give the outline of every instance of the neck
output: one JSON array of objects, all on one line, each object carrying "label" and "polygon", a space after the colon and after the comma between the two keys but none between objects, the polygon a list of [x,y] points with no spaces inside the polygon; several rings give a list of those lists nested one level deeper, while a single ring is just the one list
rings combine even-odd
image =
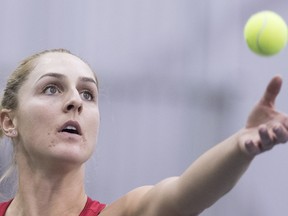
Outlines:
[{"label": "neck", "polygon": [[77,167],[67,169],[60,172],[52,172],[52,170],[32,169],[28,166],[22,166],[18,163],[19,169],[19,184],[18,191],[13,201],[7,211],[7,215],[20,216],[40,216],[52,215],[55,216],[68,216],[76,215],[78,216],[84,207],[87,200],[84,187],[84,165]]}]

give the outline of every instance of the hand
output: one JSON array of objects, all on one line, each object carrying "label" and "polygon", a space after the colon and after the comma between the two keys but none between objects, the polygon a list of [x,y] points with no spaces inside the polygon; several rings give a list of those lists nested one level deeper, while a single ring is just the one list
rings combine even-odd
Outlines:
[{"label": "hand", "polygon": [[254,156],[262,152],[272,149],[275,145],[280,143],[284,143],[288,141],[288,116],[275,110],[275,101],[277,96],[280,91],[282,83],[281,77],[275,76],[269,83],[263,96],[259,102],[256,105],[250,114],[247,121],[244,134],[241,138],[240,145],[241,149],[250,155]]}]

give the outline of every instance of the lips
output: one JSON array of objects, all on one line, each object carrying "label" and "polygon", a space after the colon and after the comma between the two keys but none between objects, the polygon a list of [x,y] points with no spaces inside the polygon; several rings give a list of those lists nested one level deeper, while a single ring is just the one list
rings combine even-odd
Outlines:
[{"label": "lips", "polygon": [[70,121],[66,122],[63,126],[62,125],[58,131],[60,133],[69,133],[79,135],[81,136],[82,134],[81,128],[78,122],[74,121]]}]

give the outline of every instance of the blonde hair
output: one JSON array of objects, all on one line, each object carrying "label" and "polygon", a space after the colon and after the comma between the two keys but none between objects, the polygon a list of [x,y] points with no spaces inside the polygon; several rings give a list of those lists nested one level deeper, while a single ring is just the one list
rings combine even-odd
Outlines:
[{"label": "blonde hair", "polygon": [[[37,53],[23,60],[16,69],[10,76],[7,82],[6,87],[4,90],[4,92],[0,106],[0,110],[4,109],[15,110],[17,109],[18,105],[18,97],[17,99],[19,89],[23,84],[32,70],[34,69],[35,63],[38,58],[47,53],[56,52],[68,53],[71,54],[71,52],[65,49],[53,49],[51,50],[46,50],[39,53]],[[4,137],[3,136],[3,132],[4,131],[0,130],[0,138]]]},{"label": "blonde hair", "polygon": [[[1,102],[0,107],[0,111],[3,109],[7,109],[12,111],[17,110],[18,106],[18,94],[19,90],[23,84],[28,78],[29,75],[36,65],[38,58],[48,53],[54,53],[56,52],[72,54],[69,50],[63,49],[52,49],[50,50],[46,50],[35,54],[24,59],[10,76],[8,79]],[[0,183],[2,183],[4,179],[8,178],[15,169],[14,169],[16,164],[14,159],[13,157],[9,166],[7,166],[6,170],[2,175],[2,177],[0,174]],[[0,138],[3,138],[4,135],[2,130],[0,127]],[[97,88],[98,86],[98,81],[96,76],[94,73],[97,84]]]}]

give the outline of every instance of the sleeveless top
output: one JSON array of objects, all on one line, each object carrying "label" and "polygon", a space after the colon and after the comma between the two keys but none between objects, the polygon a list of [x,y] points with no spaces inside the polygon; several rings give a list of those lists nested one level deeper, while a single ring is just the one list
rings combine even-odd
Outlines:
[{"label": "sleeveless top", "polygon": [[[102,210],[106,207],[106,205],[99,202],[88,197],[85,206],[79,216],[95,216],[99,215]],[[0,203],[0,216],[4,216],[9,206],[12,201],[11,199],[10,201],[6,202]]]}]

